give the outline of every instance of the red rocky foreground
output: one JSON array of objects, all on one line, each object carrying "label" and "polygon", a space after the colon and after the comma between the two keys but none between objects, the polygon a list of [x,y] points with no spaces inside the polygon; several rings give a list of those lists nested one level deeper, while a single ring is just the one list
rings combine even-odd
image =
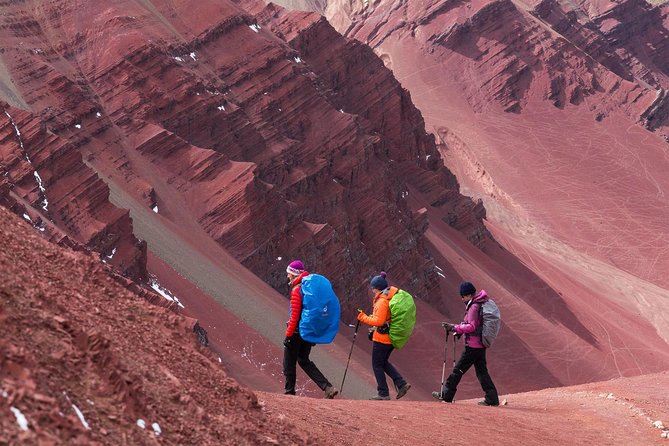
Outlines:
[{"label": "red rocky foreground", "polygon": [[209,350],[197,345],[192,329],[195,321],[149,303],[116,283],[109,275],[109,269],[89,254],[58,247],[42,239],[24,222],[0,207],[0,323],[3,333],[0,339],[0,444],[230,444],[306,444],[309,436],[287,423],[266,415],[254,394],[229,377]]}]

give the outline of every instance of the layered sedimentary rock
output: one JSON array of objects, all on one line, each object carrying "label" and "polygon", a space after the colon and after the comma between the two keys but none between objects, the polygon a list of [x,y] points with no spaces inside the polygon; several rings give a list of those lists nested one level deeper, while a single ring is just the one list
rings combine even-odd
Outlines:
[{"label": "layered sedimentary rock", "polygon": [[31,114],[5,104],[0,119],[0,162],[3,187],[0,197],[3,205],[12,208],[52,240],[68,244],[64,234],[99,253],[101,258],[132,279],[141,281],[146,279],[146,245],[134,237],[128,212],[110,205],[108,188],[95,172],[85,165],[76,146],[50,132],[40,120]]},{"label": "layered sedimentary rock", "polygon": [[[75,148],[95,170],[174,223],[193,218],[216,240],[254,271],[278,287],[283,287],[285,265],[277,258],[300,257],[312,268],[332,277],[346,302],[364,297],[366,279],[379,269],[388,270],[423,296],[436,286],[436,273],[422,242],[425,220],[406,205],[407,181],[419,182],[451,216],[452,223],[482,247],[489,236],[479,219],[484,213],[480,205],[469,219],[475,204],[459,195],[455,178],[444,169],[432,136],[425,134],[423,120],[408,96],[370,49],[344,39],[317,15],[291,14],[257,3],[246,4],[246,11],[232,3],[205,1],[194,7],[188,2],[122,2],[109,8],[94,3],[81,8],[68,1],[56,1],[39,8],[9,6],[2,37],[8,45],[2,59],[20,94],[14,101],[27,104],[46,131]],[[51,188],[72,189],[49,177],[47,197]],[[73,195],[68,196],[71,214],[78,212]],[[62,225],[76,219],[63,210]],[[30,201],[39,204],[39,196],[33,186]],[[99,204],[107,197],[98,192]],[[123,228],[130,237],[129,224]]]}]

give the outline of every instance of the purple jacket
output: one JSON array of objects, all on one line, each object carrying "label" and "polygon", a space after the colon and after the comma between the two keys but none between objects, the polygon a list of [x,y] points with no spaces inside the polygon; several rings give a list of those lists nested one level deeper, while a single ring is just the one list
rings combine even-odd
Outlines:
[{"label": "purple jacket", "polygon": [[480,305],[472,305],[475,303],[482,303],[488,300],[487,293],[482,289],[471,301],[467,302],[464,321],[454,327],[454,331],[458,334],[465,334],[465,346],[472,348],[485,348],[481,339],[480,334],[476,334],[477,330],[482,325],[482,321],[480,317]]}]

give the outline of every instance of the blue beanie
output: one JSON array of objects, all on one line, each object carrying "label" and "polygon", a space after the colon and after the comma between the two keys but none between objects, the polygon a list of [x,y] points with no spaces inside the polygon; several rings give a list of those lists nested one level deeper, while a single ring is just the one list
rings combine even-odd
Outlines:
[{"label": "blue beanie", "polygon": [[388,283],[386,279],[386,272],[382,272],[378,275],[373,277],[370,282],[370,286],[375,289],[380,290],[384,290],[389,287]]},{"label": "blue beanie", "polygon": [[476,289],[474,286],[471,282],[462,282],[460,286],[460,295],[462,296],[471,295],[475,295],[476,293]]}]

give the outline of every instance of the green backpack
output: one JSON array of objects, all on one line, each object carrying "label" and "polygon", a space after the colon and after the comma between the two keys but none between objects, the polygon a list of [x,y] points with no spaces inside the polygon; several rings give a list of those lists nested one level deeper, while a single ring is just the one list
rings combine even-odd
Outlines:
[{"label": "green backpack", "polygon": [[389,306],[391,317],[391,321],[389,331],[390,339],[394,348],[400,349],[405,345],[412,333],[416,322],[416,306],[413,297],[406,291],[399,289],[391,298],[389,302]]}]

